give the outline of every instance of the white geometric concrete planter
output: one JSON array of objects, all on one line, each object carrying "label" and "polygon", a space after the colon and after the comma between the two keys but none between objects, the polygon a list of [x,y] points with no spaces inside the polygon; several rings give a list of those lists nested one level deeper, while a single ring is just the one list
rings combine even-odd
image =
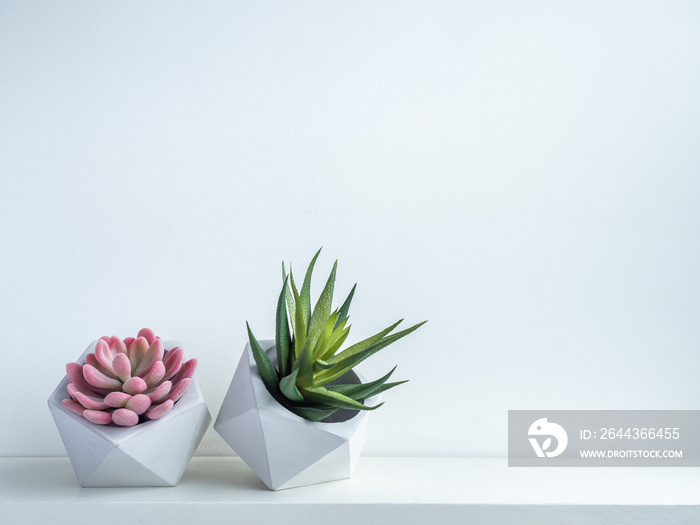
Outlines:
[{"label": "white geometric concrete planter", "polygon": [[[349,478],[359,457],[366,435],[370,411],[339,411],[328,419],[336,420],[356,414],[349,419],[337,422],[312,422],[300,417],[283,407],[270,395],[258,373],[250,345],[247,343],[215,423],[215,429],[229,445],[270,489],[275,490]],[[275,363],[275,341],[263,339],[260,344]],[[368,406],[374,406],[381,402],[381,394],[363,401]],[[366,380],[359,374],[353,371],[361,383]]]},{"label": "white geometric concrete planter", "polygon": [[[47,401],[79,483],[84,487],[176,486],[211,421],[211,416],[204,401],[200,387],[194,379],[183,395],[175,404],[171,410],[159,419],[148,421],[129,427],[94,424],[62,405],[62,400],[69,398],[67,387],[69,380],[65,377]],[[87,349],[78,362],[83,364],[88,353],[94,352],[96,340]],[[167,344],[166,349],[176,346]]]}]

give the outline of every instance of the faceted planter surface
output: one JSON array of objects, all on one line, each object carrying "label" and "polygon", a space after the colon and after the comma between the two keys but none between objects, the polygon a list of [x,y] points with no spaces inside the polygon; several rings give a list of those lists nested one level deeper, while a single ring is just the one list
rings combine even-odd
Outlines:
[{"label": "faceted planter surface", "polygon": [[[215,423],[215,429],[230,446],[270,489],[276,490],[347,478],[351,476],[365,439],[370,411],[358,411],[352,418],[339,422],[312,422],[299,417],[282,406],[270,395],[260,377],[249,345],[247,343]],[[260,341],[261,346],[274,359],[274,340]],[[368,406],[375,406],[380,402],[381,394],[363,401]],[[359,381],[365,382],[364,378],[357,374]]]},{"label": "faceted planter surface", "polygon": [[[70,459],[78,481],[84,487],[176,486],[211,421],[200,387],[194,378],[185,393],[163,417],[130,427],[94,424],[63,406],[61,400],[69,398],[67,387],[69,381],[66,376],[47,401]],[[94,352],[96,340],[88,348],[78,362],[83,363],[88,353]],[[165,343],[168,349],[176,345]]]}]

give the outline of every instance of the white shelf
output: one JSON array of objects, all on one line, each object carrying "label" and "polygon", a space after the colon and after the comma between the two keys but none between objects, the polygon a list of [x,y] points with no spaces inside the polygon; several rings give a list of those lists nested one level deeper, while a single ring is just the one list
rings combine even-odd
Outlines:
[{"label": "white shelf", "polygon": [[450,458],[361,458],[353,479],[275,492],[268,491],[240,459],[228,457],[206,458],[199,457],[192,460],[178,486],[172,488],[83,489],[77,484],[68,458],[0,458],[0,522],[4,525],[43,523],[76,525],[148,523],[179,524],[283,523],[293,525],[297,523],[369,524],[399,523],[403,525],[423,523],[535,524],[546,523],[632,523],[637,524],[700,523],[700,468],[508,468],[506,460]]}]

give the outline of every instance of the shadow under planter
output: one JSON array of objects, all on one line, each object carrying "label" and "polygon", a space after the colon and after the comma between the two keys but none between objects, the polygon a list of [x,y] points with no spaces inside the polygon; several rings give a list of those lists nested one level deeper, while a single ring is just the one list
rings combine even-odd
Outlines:
[{"label": "shadow under planter", "polygon": [[[348,478],[352,473],[365,440],[370,411],[341,410],[322,422],[314,422],[301,418],[281,405],[270,395],[260,377],[252,354],[251,345],[247,343],[215,423],[215,429],[229,445],[270,489],[276,490]],[[264,340],[259,344],[275,360],[275,343],[271,340]],[[372,407],[381,402],[381,394],[363,401],[365,405]],[[359,374],[353,372],[359,382],[366,382]]]},{"label": "shadow under planter", "polygon": [[[66,376],[47,401],[70,459],[78,481],[84,487],[176,486],[212,420],[206,405],[200,387],[194,378],[182,397],[177,401],[171,410],[159,419],[145,422],[131,427],[121,427],[113,425],[97,425],[63,406],[61,400],[69,398],[67,387],[69,381]],[[88,348],[78,361],[83,364],[88,354],[95,351],[96,340]]]}]

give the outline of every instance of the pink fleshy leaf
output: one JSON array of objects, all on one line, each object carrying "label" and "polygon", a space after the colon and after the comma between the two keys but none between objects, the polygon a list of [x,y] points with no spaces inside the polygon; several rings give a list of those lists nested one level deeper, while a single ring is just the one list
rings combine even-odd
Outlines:
[{"label": "pink fleshy leaf", "polygon": [[[78,392],[89,397],[92,397],[101,400],[104,398],[104,395],[94,392],[90,389],[84,390],[79,386],[73,383],[69,383],[67,386],[67,390],[69,394],[76,402],[80,402],[75,393]],[[93,408],[91,407],[84,407],[87,408]]]},{"label": "pink fleshy leaf", "polygon": [[176,384],[184,379],[192,377],[197,367],[198,362],[196,358],[193,358],[183,364],[179,371],[172,379],[173,383]]},{"label": "pink fleshy leaf", "polygon": [[153,404],[158,404],[165,400],[168,396],[172,387],[172,381],[163,381],[152,393],[148,394]]},{"label": "pink fleshy leaf", "polygon": [[149,347],[148,351],[139,365],[134,374],[143,377],[148,374],[155,363],[162,361],[164,353],[162,341],[160,339],[156,339]]},{"label": "pink fleshy leaf", "polygon": [[131,376],[131,364],[126,354],[119,353],[114,356],[112,363],[112,367],[115,373],[119,378],[123,382],[127,381]]},{"label": "pink fleshy leaf", "polygon": [[142,328],[138,333],[138,337],[142,337],[146,339],[149,345],[153,343],[156,339],[156,335],[155,334],[151,329],[147,328]]},{"label": "pink fleshy leaf", "polygon": [[[84,390],[77,385],[73,383],[69,383],[67,386],[68,393],[76,400],[74,394],[77,390],[78,391],[86,395],[94,397],[104,397],[103,395],[97,394],[91,389]],[[92,386],[88,384],[88,386]]]},{"label": "pink fleshy leaf", "polygon": [[136,338],[132,337],[128,337],[124,339],[123,342],[127,350],[127,354],[128,352],[128,350],[133,342],[134,342]]},{"label": "pink fleshy leaf", "polygon": [[82,416],[85,409],[83,406],[76,402],[70,399],[63,399],[62,401],[62,405],[71,410],[77,414]]},{"label": "pink fleshy leaf", "polygon": [[75,385],[69,383],[67,389],[72,398],[82,405],[84,408],[94,410],[102,410],[107,408],[103,398],[94,396],[87,395],[79,391]]},{"label": "pink fleshy leaf", "polygon": [[66,364],[66,373],[71,383],[76,383],[78,378],[83,378],[83,382],[84,380],[82,371],[83,365],[75,362],[71,362]]},{"label": "pink fleshy leaf", "polygon": [[178,401],[185,392],[190,385],[191,379],[187,378],[174,385],[168,397],[168,398],[174,402]]},{"label": "pink fleshy leaf", "polygon": [[78,402],[87,409],[94,410],[103,410],[109,407],[102,399],[89,396],[85,395],[80,392],[76,391],[75,396]]},{"label": "pink fleshy leaf", "polygon": [[119,380],[109,377],[90,364],[83,365],[83,376],[87,382],[95,387],[105,389],[109,391],[122,390],[122,384]]},{"label": "pink fleshy leaf", "polygon": [[145,393],[148,388],[146,382],[142,378],[138,377],[133,377],[126,381],[121,388],[123,391],[133,395]]},{"label": "pink fleshy leaf", "polygon": [[145,338],[139,337],[133,343],[129,348],[128,352],[128,356],[131,363],[131,375],[134,376],[136,375],[136,371],[148,352],[149,344]]},{"label": "pink fleshy leaf", "polygon": [[176,347],[167,353],[164,358],[163,362],[166,368],[164,378],[167,380],[171,379],[181,368],[184,357],[184,352],[182,348]]},{"label": "pink fleshy leaf", "polygon": [[75,401],[77,401],[77,400],[74,395],[77,389],[77,388],[73,383],[69,383],[67,386],[67,390],[70,397]]},{"label": "pink fleshy leaf", "polygon": [[163,416],[173,407],[174,403],[172,400],[168,399],[164,403],[157,405],[151,407],[144,415],[149,419],[157,419]]},{"label": "pink fleshy leaf", "polygon": [[144,394],[139,394],[132,397],[126,404],[125,408],[133,411],[138,415],[140,415],[147,411],[150,407],[152,403],[150,398]]},{"label": "pink fleshy leaf", "polygon": [[105,397],[105,404],[113,408],[123,408],[126,404],[132,397],[131,395],[124,392],[112,392]]},{"label": "pink fleshy leaf", "polygon": [[114,356],[118,353],[127,353],[127,348],[124,342],[116,336],[109,337],[108,345]]},{"label": "pink fleshy leaf", "polygon": [[112,367],[112,363],[113,355],[107,343],[103,340],[99,340],[96,345],[94,353],[97,361],[101,366],[104,371],[111,375],[115,373]]},{"label": "pink fleshy leaf", "polygon": [[88,383],[85,379],[83,373],[83,365],[73,362],[66,365],[66,373],[69,381],[77,387],[81,392],[88,394],[97,394],[104,395],[108,394],[111,390],[96,387]]},{"label": "pink fleshy leaf", "polygon": [[149,373],[143,378],[146,382],[149,389],[159,384],[162,380],[164,376],[165,372],[165,366],[162,361],[158,361],[153,364]]},{"label": "pink fleshy leaf", "polygon": [[86,356],[86,363],[92,366],[105,375],[112,378],[116,379],[117,375],[112,372],[114,371],[109,370],[101,365],[97,359],[94,353],[91,353]]},{"label": "pink fleshy leaf", "polygon": [[103,336],[99,339],[102,340],[106,342],[108,341],[110,337],[108,336]]},{"label": "pink fleshy leaf", "polygon": [[109,424],[112,420],[112,416],[109,412],[93,410],[86,410],[82,413],[84,417],[93,423],[101,425]]},{"label": "pink fleshy leaf", "polygon": [[134,412],[128,409],[124,408],[119,408],[113,412],[111,417],[113,422],[118,425],[123,426],[133,426],[137,424],[139,419],[138,415]]}]

